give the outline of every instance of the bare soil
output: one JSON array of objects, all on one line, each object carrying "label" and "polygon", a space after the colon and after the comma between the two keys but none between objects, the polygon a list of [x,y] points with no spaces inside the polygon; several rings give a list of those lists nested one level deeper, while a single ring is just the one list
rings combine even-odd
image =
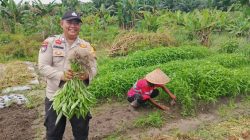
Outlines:
[{"label": "bare soil", "polygon": [[[155,107],[148,106],[137,109],[132,108],[127,102],[114,102],[110,103],[111,102],[100,104],[92,110],[92,118],[90,123],[89,140],[98,140],[107,139],[113,135],[120,135],[125,137],[125,139],[137,140],[146,139],[161,139],[160,136],[168,135],[172,130],[177,130],[184,133],[192,130],[196,130],[198,127],[207,123],[214,123],[218,122],[222,120],[218,115],[214,109],[208,112],[199,114],[195,117],[191,117],[185,118],[180,116],[178,111],[178,107],[172,107],[170,111],[164,112],[165,124],[160,128],[135,128],[133,124],[134,120],[139,117],[147,114],[153,111],[157,111]],[[37,107],[32,109],[28,109],[24,106],[12,105],[8,108],[0,109],[0,139],[13,140],[27,140],[36,139],[41,140],[45,139],[45,130],[43,125],[44,117],[44,111],[43,102]],[[64,140],[73,140],[70,124],[68,122],[64,136]],[[246,109],[240,107],[233,112],[236,114],[242,114],[245,116],[249,116],[250,111],[247,107]]]},{"label": "bare soil", "polygon": [[0,139],[3,140],[29,140],[33,139],[36,132],[31,129],[33,120],[35,120],[37,117],[38,112],[34,109],[28,109],[22,106],[13,104],[11,107],[2,109],[0,111]]}]

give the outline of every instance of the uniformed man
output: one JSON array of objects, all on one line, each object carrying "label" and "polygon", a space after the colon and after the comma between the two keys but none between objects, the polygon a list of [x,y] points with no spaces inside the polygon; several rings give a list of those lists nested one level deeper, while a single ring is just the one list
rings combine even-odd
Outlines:
[{"label": "uniformed man", "polygon": [[[45,118],[46,136],[47,140],[61,140],[63,136],[66,124],[66,117],[63,116],[60,120],[56,126],[55,124],[57,116],[56,112],[51,108],[52,102],[50,100],[65,81],[69,80],[73,77],[74,73],[70,70],[66,69],[66,61],[67,54],[69,50],[75,47],[81,47],[92,53],[95,56],[94,50],[89,43],[83,40],[78,37],[82,21],[80,15],[72,11],[67,11],[63,16],[61,20],[60,24],[63,30],[63,34],[47,38],[42,44],[39,54],[38,63],[39,70],[42,75],[46,77],[47,86],[46,89],[45,110],[46,114]],[[85,119],[81,118],[73,117],[69,120],[71,124],[74,137],[75,140],[84,140],[88,138],[89,124],[89,120],[92,118],[89,112]],[[90,72],[80,76],[80,77],[87,85],[91,81],[96,74],[97,70],[96,69],[96,60],[95,63],[92,67]]]}]

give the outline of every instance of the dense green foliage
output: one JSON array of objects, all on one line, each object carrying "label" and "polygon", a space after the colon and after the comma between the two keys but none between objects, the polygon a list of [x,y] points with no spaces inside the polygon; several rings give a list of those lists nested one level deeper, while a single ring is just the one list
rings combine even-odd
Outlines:
[{"label": "dense green foliage", "polygon": [[[186,60],[182,57],[186,54],[190,54],[191,50],[195,49],[195,47],[182,47],[178,48],[172,48],[172,52],[182,52],[181,55],[173,57],[168,61],[158,60],[158,57],[151,57],[151,62],[160,62],[158,63],[149,63],[149,65],[141,64],[142,62],[135,63],[135,66],[129,65],[116,69],[111,68],[115,66],[119,67],[120,62],[124,64],[120,66],[128,64],[123,62],[127,59],[107,62],[107,65],[101,65],[105,68],[107,66],[112,69],[103,75],[100,67],[100,75],[94,80],[89,89],[93,93],[99,98],[114,96],[124,98],[127,92],[137,80],[156,68],[161,68],[172,79],[170,83],[166,85],[177,97],[179,102],[182,106],[184,115],[189,115],[194,113],[199,103],[208,103],[215,102],[219,98],[225,96],[236,96],[236,95],[250,92],[250,75],[247,68],[249,65],[249,60],[240,55],[234,54],[216,55],[204,57],[201,59],[199,51],[193,51],[193,60]],[[146,61],[149,56],[145,55],[140,57]],[[163,100],[167,101],[170,98],[167,96],[163,96]],[[150,51],[148,52],[158,51],[159,47]],[[196,50],[200,50],[200,48],[196,46]],[[133,54],[126,57],[129,59]],[[232,68],[239,68],[237,69],[230,69]],[[164,57],[160,58],[164,60]]]},{"label": "dense green foliage", "polygon": [[101,67],[101,73],[107,73],[104,71],[114,71],[123,69],[123,70],[131,68],[135,68],[139,67],[144,66],[144,67],[153,65],[160,64],[175,60],[181,60],[198,58],[203,58],[212,54],[213,53],[209,50],[203,47],[196,47],[186,46],[184,47],[161,47],[154,49],[146,51],[138,51],[127,56],[128,57],[122,58],[116,58],[105,64]]}]

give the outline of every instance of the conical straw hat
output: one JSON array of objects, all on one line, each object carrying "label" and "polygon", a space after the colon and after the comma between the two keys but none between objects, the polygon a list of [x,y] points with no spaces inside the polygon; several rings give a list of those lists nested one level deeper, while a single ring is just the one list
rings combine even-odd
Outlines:
[{"label": "conical straw hat", "polygon": [[145,79],[149,82],[154,84],[158,84],[163,85],[169,82],[170,80],[170,78],[162,71],[158,68],[153,71],[149,73],[145,76]]}]

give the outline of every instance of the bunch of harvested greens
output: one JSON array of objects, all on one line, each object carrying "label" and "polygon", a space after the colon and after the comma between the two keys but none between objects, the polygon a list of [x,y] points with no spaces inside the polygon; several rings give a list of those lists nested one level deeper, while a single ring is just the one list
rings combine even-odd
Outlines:
[{"label": "bunch of harvested greens", "polygon": [[69,119],[75,115],[79,118],[80,117],[86,118],[85,117],[89,111],[91,106],[95,103],[96,99],[95,98],[91,93],[86,90],[86,86],[82,80],[80,80],[79,75],[82,74],[86,73],[91,74],[93,70],[92,69],[93,65],[95,65],[95,59],[92,54],[89,53],[86,49],[78,47],[74,47],[76,48],[73,48],[69,51],[68,56],[66,60],[67,68],[71,68],[74,74],[73,78],[65,83],[63,87],[57,91],[53,99],[53,103],[52,105],[58,116],[56,121],[56,125],[60,119],[63,115],[67,117]]}]

